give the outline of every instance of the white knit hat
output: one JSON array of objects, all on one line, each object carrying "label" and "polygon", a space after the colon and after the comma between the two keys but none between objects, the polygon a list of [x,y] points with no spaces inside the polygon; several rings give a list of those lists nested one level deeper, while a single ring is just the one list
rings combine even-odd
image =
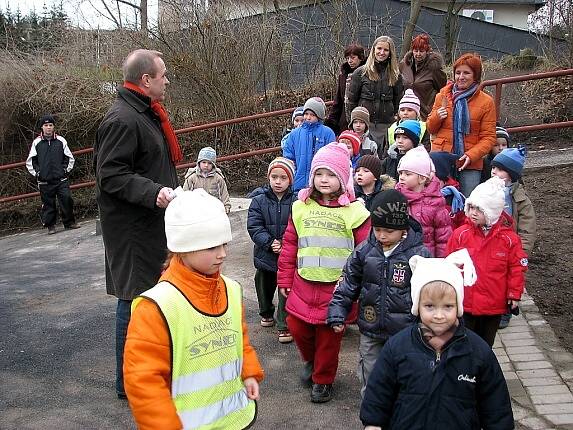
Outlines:
[{"label": "white knit hat", "polygon": [[411,311],[416,317],[418,313],[420,296],[422,288],[429,283],[437,281],[442,281],[452,286],[456,292],[457,302],[457,314],[460,318],[463,314],[464,286],[471,286],[477,281],[477,275],[471,257],[466,249],[461,249],[451,254],[445,258],[425,258],[417,255],[410,258],[409,263],[412,270],[411,287],[412,306]]},{"label": "white knit hat", "polygon": [[206,249],[214,247],[230,242],[232,238],[230,222],[222,202],[209,194],[204,189],[200,188],[192,191],[185,191],[177,194],[167,207],[165,214],[165,230],[167,241],[167,246],[170,251],[182,253]]},{"label": "white knit hat", "polygon": [[491,177],[485,182],[480,184],[474,189],[466,200],[465,205],[465,213],[468,217],[468,210],[470,205],[477,207],[483,212],[486,220],[486,225],[490,226],[496,223],[499,219],[504,209],[505,201],[505,194],[504,192],[505,184],[503,180],[497,177]]},{"label": "white knit hat", "polygon": [[211,162],[215,167],[216,163],[216,153],[215,149],[209,146],[205,147],[203,147],[198,154],[197,163],[198,164],[202,161],[207,161]]}]

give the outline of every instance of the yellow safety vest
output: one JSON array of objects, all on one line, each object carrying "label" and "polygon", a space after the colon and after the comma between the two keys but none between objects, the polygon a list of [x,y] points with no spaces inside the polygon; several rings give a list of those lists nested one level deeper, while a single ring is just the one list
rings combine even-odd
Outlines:
[{"label": "yellow safety vest", "polygon": [[339,279],[348,256],[352,253],[354,246],[353,229],[357,228],[371,215],[361,202],[356,201],[345,207],[326,207],[320,205],[312,199],[308,199],[306,203],[297,200],[292,206],[292,218],[298,236],[297,266],[299,275],[306,280],[324,282],[333,282]]},{"label": "yellow safety vest", "polygon": [[[396,127],[397,129],[398,124],[399,123],[395,122],[388,129],[388,146],[392,146],[395,142],[394,134]],[[420,137],[419,139],[420,143],[421,143],[425,133],[426,129],[426,122],[420,121],[419,121],[421,128]]]},{"label": "yellow safety vest", "polygon": [[248,398],[241,377],[243,358],[242,313],[242,293],[240,285],[231,279],[223,277],[227,288],[228,304],[227,310],[220,316],[205,315],[196,309],[177,288],[168,282],[161,282],[135,299],[132,304],[132,312],[143,298],[151,300],[158,305],[168,325],[172,347],[172,374],[171,395],[184,429],[223,430],[244,429],[254,422],[256,415],[256,403]]}]

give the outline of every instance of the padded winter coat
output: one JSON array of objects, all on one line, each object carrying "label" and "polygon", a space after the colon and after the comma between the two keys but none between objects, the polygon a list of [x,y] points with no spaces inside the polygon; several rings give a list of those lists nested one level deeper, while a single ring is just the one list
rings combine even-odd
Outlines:
[{"label": "padded winter coat", "polygon": [[366,108],[370,114],[370,122],[374,123],[391,124],[395,119],[394,117],[398,110],[400,100],[403,95],[403,87],[401,74],[396,83],[392,86],[389,85],[387,75],[387,68],[389,65],[385,62],[377,64],[384,64],[381,68],[381,75],[379,81],[373,81],[369,79],[367,75],[363,73],[365,65],[358,68],[352,73],[351,81],[346,93],[346,116],[349,121],[353,109],[358,106],[362,106]]},{"label": "padded winter coat", "polygon": [[498,222],[493,225],[488,235],[484,235],[483,231],[468,219],[465,225],[454,231],[447,245],[447,254],[466,247],[474,264],[477,275],[477,282],[471,287],[464,287],[464,311],[473,315],[501,315],[507,313],[507,299],[520,300],[522,295],[525,283],[525,275],[528,265],[527,256],[523,250],[521,240],[513,228],[513,219],[504,211]]},{"label": "padded winter coat", "polygon": [[[483,157],[490,152],[496,141],[496,111],[494,102],[491,96],[478,89],[468,100],[468,105],[470,116],[470,133],[464,136],[464,153],[470,158],[471,162],[467,169],[481,170],[483,166]],[[440,151],[453,152],[453,127],[452,82],[450,82],[437,94],[432,110],[427,119],[427,130],[433,135],[431,151]],[[447,98],[447,117],[443,120],[438,117],[437,110],[441,107],[443,98]]]},{"label": "padded winter coat", "polygon": [[[282,250],[279,256],[278,264],[277,283],[278,288],[291,289],[290,293],[287,299],[286,308],[288,313],[310,324],[326,324],[327,311],[335,286],[335,282],[315,282],[304,279],[298,274],[297,267],[298,235],[291,217],[283,237]],[[355,246],[366,240],[370,231],[370,218],[367,218],[362,225],[353,230],[353,237]],[[357,202],[352,204],[362,204]]]},{"label": "padded winter coat", "polygon": [[441,54],[430,51],[424,60],[416,65],[414,60],[412,51],[408,51],[399,65],[405,88],[411,88],[420,100],[420,115],[423,121],[426,119],[432,108],[436,94],[440,89],[446,85],[447,80],[446,75],[443,69],[444,63]]},{"label": "padded winter coat", "polygon": [[515,428],[508,389],[500,366],[491,348],[476,334],[463,326],[461,321],[452,339],[444,347],[438,359],[434,350],[423,342],[418,324],[414,324],[394,336],[385,344],[369,378],[360,412],[360,419],[364,425],[378,426],[390,430],[442,430],[446,429],[465,430],[510,430]]},{"label": "padded winter coat", "polygon": [[513,225],[514,229],[518,234],[521,240],[524,251],[529,255],[530,255],[533,249],[537,235],[536,218],[535,211],[532,203],[525,190],[525,188],[521,183],[517,182],[517,183],[512,184],[511,194],[512,198],[512,216],[514,221]]},{"label": "padded winter coat", "polygon": [[212,196],[220,200],[224,205],[226,213],[229,213],[231,209],[231,204],[226,181],[221,170],[217,167],[215,167],[205,176],[203,176],[198,165],[186,171],[185,180],[183,186],[183,190],[187,191],[191,191],[195,189],[202,188]]},{"label": "padded winter coat", "polygon": [[412,303],[410,289],[410,281],[412,274],[408,261],[414,254],[430,258],[430,254],[422,243],[422,228],[416,220],[411,219],[407,237],[401,242],[389,257],[385,257],[382,246],[371,231],[368,239],[356,248],[344,267],[342,280],[337,285],[328,309],[327,324],[332,325],[343,324],[353,302],[358,300],[359,306],[358,326],[363,335],[384,341],[413,322],[414,318],[411,313]]},{"label": "padded winter coat", "polygon": [[285,192],[280,201],[277,197],[268,184],[255,190],[247,196],[252,199],[248,212],[247,225],[247,230],[254,244],[254,264],[255,268],[273,272],[277,272],[277,266],[278,254],[274,253],[271,248],[272,242],[276,239],[281,241],[284,233],[286,229],[291,211],[292,203],[296,200],[296,196],[290,188]]},{"label": "padded winter coat", "polygon": [[396,185],[396,189],[406,196],[408,200],[409,212],[411,216],[421,223],[423,230],[424,244],[433,257],[441,258],[446,256],[446,245],[452,233],[452,221],[446,203],[445,199],[441,193],[438,178],[433,178],[429,185],[424,188],[420,193],[411,191],[399,183]]},{"label": "padded winter coat", "polygon": [[312,159],[318,150],[327,144],[335,141],[335,134],[331,129],[320,122],[312,123],[305,121],[303,125],[291,131],[287,137],[283,151],[283,156],[295,162],[295,173],[293,189],[296,192],[304,188],[308,187]]}]

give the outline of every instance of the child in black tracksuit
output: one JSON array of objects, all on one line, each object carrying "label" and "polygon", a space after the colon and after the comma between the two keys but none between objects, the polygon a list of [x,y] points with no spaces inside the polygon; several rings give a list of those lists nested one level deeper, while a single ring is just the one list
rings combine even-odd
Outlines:
[{"label": "child in black tracksuit", "polygon": [[[277,266],[278,256],[282,248],[282,237],[287,226],[292,204],[297,199],[292,190],[292,185],[294,174],[294,166],[291,160],[282,157],[278,157],[269,164],[268,175],[269,184],[259,188],[250,193],[252,200],[248,211],[247,228],[249,234],[254,243],[254,264],[256,269],[255,280],[255,285],[258,301],[262,327],[272,327],[275,323],[275,308],[273,300],[277,286]],[[289,343],[293,341],[286,324],[285,298],[282,294],[278,294],[278,304],[276,320],[279,343]]]},{"label": "child in black tracksuit", "polygon": [[361,396],[363,395],[369,375],[384,344],[388,338],[413,322],[414,320],[411,314],[410,283],[411,272],[408,263],[409,258],[415,255],[430,256],[429,252],[423,245],[421,225],[408,215],[408,203],[406,197],[395,190],[386,190],[378,194],[372,202],[371,215],[372,230],[368,239],[358,246],[348,259],[344,269],[342,279],[337,285],[328,310],[327,323],[336,331],[342,328],[353,303],[358,299],[359,305],[358,327],[361,333],[360,339],[358,376],[362,384]]},{"label": "child in black tracksuit", "polygon": [[[515,428],[510,399],[503,373],[493,352],[486,342],[473,332],[465,328],[462,321],[464,286],[471,286],[476,280],[475,271],[467,250],[463,249],[444,258],[429,259],[415,256],[410,259],[411,275],[412,314],[419,315],[418,323],[406,328],[391,338],[384,347],[369,379],[359,417],[367,430],[391,429],[428,430],[454,429],[459,430],[509,430]],[[459,268],[463,264],[463,275]]]}]

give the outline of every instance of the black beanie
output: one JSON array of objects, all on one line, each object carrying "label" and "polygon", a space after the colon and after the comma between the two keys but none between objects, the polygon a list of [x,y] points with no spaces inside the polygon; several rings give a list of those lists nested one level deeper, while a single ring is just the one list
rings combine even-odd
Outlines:
[{"label": "black beanie", "polygon": [[373,227],[380,227],[398,230],[407,230],[409,227],[408,200],[403,194],[392,189],[383,191],[376,195],[372,202],[371,223]]},{"label": "black beanie", "polygon": [[363,167],[367,169],[372,173],[376,180],[380,179],[381,172],[382,168],[382,163],[378,156],[374,155],[363,155],[359,160],[357,165],[357,169]]},{"label": "black beanie", "polygon": [[55,124],[55,121],[53,116],[49,114],[45,114],[40,120],[40,127],[44,125],[45,124],[50,123]]}]

